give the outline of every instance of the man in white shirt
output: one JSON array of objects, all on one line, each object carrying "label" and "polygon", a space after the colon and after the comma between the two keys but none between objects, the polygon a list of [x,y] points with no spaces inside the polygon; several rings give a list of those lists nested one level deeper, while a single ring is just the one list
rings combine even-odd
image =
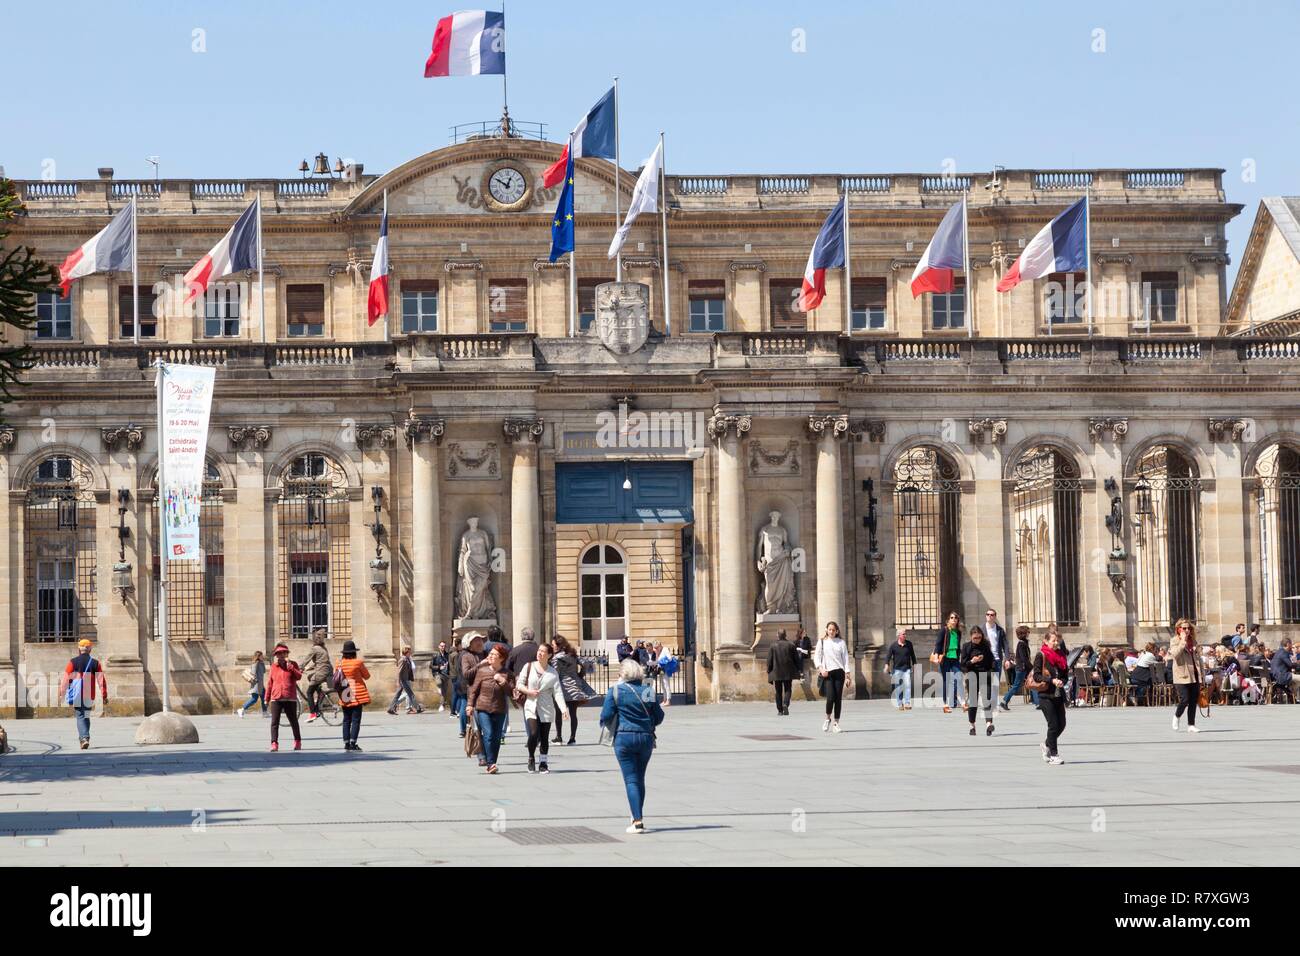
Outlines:
[{"label": "man in white shirt", "polygon": [[1006,632],[997,620],[997,610],[990,608],[986,611],[986,618],[983,627],[994,660],[991,679],[994,697],[1000,690],[1000,682],[1005,667],[1011,664],[1011,657],[1010,650],[1007,646]]}]

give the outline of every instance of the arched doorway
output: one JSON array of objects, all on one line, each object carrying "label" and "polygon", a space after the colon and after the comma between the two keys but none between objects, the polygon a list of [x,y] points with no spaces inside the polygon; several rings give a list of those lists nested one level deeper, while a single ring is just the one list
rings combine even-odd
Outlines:
[{"label": "arched doorway", "polygon": [[959,526],[961,490],[957,466],[942,452],[931,446],[918,446],[905,451],[893,467],[895,531],[896,626],[910,628],[936,628],[950,610],[960,611],[960,547]]},{"label": "arched doorway", "polygon": [[1173,446],[1157,445],[1144,452],[1136,464],[1130,512],[1134,520],[1135,593],[1139,626],[1170,627],[1179,618],[1198,621],[1200,551],[1200,505],[1201,485],[1195,464],[1181,451]]},{"label": "arched doorway", "polygon": [[1049,445],[1039,445],[1026,450],[1014,464],[1007,483],[1013,527],[1017,528],[1016,592],[1013,620],[1036,628],[1049,624],[1076,625],[1081,624],[1080,575],[1080,507],[1082,487],[1078,465],[1072,457]]},{"label": "arched doorway", "polygon": [[1300,563],[1300,451],[1288,445],[1273,444],[1260,455],[1255,466],[1255,505],[1262,604],[1258,618],[1265,624],[1300,624]]}]

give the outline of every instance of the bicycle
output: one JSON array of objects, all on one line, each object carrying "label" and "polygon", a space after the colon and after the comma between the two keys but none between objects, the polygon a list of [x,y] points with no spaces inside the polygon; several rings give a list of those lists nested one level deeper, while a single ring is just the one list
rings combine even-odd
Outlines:
[{"label": "bicycle", "polygon": [[[319,706],[316,711],[328,726],[337,726],[341,721],[341,708],[337,692],[330,685],[328,681],[321,685],[320,691]],[[300,702],[300,711],[306,716],[310,716],[312,709],[303,688],[298,686],[298,698]]]}]

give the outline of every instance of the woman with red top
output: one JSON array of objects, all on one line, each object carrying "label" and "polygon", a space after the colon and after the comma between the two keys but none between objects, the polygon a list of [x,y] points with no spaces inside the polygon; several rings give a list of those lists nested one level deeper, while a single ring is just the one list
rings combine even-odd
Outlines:
[{"label": "woman with red top", "polygon": [[364,706],[371,700],[365,681],[371,676],[363,661],[358,657],[355,643],[349,639],[343,645],[341,658],[336,665],[337,670],[342,672],[345,684],[340,691],[340,698],[343,714],[343,737],[346,752],[361,752],[357,743]]},{"label": "woman with red top", "polygon": [[298,716],[297,684],[304,674],[301,667],[295,662],[288,659],[289,649],[285,643],[278,643],[273,651],[273,661],[266,675],[266,696],[270,703],[271,739],[271,751],[279,751],[278,740],[281,713],[286,715],[294,736],[294,751],[301,750],[301,737]]},{"label": "woman with red top", "polygon": [[1047,726],[1046,738],[1042,748],[1044,762],[1057,765],[1065,763],[1057,753],[1057,742],[1066,725],[1066,701],[1065,686],[1068,673],[1068,663],[1062,647],[1060,635],[1050,628],[1043,644],[1033,660],[1028,686],[1037,693],[1038,705],[1044,716]]}]

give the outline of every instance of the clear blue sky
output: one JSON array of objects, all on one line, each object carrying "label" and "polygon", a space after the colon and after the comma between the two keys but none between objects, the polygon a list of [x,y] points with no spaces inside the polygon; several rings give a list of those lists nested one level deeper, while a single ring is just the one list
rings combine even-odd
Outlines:
[{"label": "clear blue sky", "polygon": [[[511,116],[547,124],[552,138],[560,138],[619,74],[624,165],[635,169],[663,128],[670,173],[938,171],[950,156],[961,171],[1008,167],[1223,166],[1228,199],[1247,207],[1229,230],[1234,272],[1260,196],[1300,193],[1300,113],[1295,108],[1295,71],[1300,5],[1290,2],[1057,2],[988,4],[903,0],[840,2],[549,2],[510,0],[507,13]],[[0,162],[12,178],[37,178],[52,159],[56,178],[94,177],[97,166],[113,166],[119,178],[153,176],[145,156],[160,155],[163,177],[294,176],[299,160],[321,151],[363,162],[378,173],[446,142],[451,124],[499,118],[502,86],[497,76],[424,80],[421,73],[437,18],[474,0],[316,0],[306,3],[271,0],[23,3],[5,4],[4,109],[0,116]],[[205,30],[206,53],[192,52],[194,29]],[[807,52],[792,51],[794,30],[804,30]],[[1253,160],[1255,182],[1243,182],[1242,163]],[[1097,29],[1104,30],[1105,52],[1093,52]]]}]

